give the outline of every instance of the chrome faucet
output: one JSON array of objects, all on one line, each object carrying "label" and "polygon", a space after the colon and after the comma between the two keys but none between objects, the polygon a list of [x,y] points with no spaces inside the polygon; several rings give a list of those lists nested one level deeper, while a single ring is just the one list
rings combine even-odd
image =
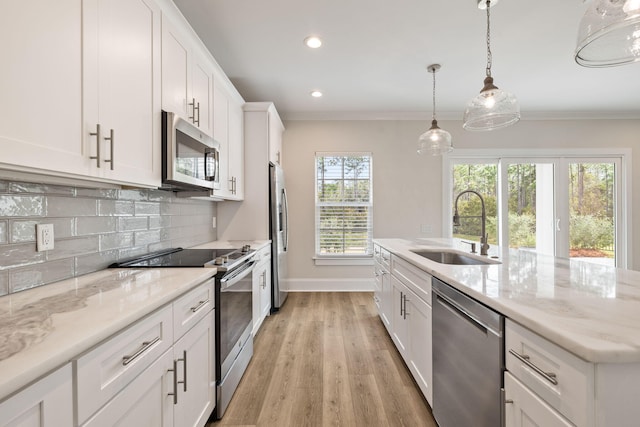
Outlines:
[{"label": "chrome faucet", "polygon": [[[460,226],[460,218],[457,205],[459,199],[463,194],[467,193],[471,193],[476,195],[480,198],[481,204],[481,234],[480,241],[481,245],[480,252],[481,255],[488,255],[489,244],[487,242],[488,238],[488,234],[486,232],[486,216],[485,203],[483,198],[480,193],[473,190],[465,190],[458,194],[455,200],[454,206],[453,225],[456,226]],[[473,246],[471,250],[474,250]]]}]

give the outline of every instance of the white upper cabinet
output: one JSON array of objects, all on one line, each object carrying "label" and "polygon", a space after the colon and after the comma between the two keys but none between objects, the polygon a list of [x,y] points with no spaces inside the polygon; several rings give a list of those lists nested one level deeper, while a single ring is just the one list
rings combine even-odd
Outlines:
[{"label": "white upper cabinet", "polygon": [[160,43],[161,15],[159,7],[152,0],[84,0],[83,5],[83,80],[84,84],[83,103],[83,136],[95,167],[94,174],[117,182],[159,186],[161,178],[160,161]]},{"label": "white upper cabinet", "polygon": [[0,34],[3,40],[3,56],[7,65],[0,70],[0,88],[3,100],[0,104],[0,141],[2,148],[0,168],[97,181],[154,187],[160,184],[159,120],[160,116],[160,16],[158,7],[151,0],[66,0],[56,1],[36,0],[28,2],[9,2],[0,15]]},{"label": "white upper cabinet", "polygon": [[217,197],[230,200],[244,200],[244,160],[243,103],[242,99],[235,99],[230,93],[229,89],[221,79],[217,78],[214,81],[214,139],[220,143],[220,189],[214,192]]},{"label": "white upper cabinet", "polygon": [[211,136],[213,135],[213,82],[214,68],[210,60],[186,29],[184,25],[174,25],[167,16],[163,14],[162,23],[162,110],[175,113],[199,127],[204,132]]},{"label": "white upper cabinet", "polygon": [[84,147],[81,133],[82,59],[82,0],[31,0],[27,2],[13,1],[3,3],[0,15],[0,37],[2,41],[3,65],[0,69],[0,91],[2,99],[0,103],[0,168],[46,172],[53,171],[70,174],[87,175],[90,169],[90,161]]}]

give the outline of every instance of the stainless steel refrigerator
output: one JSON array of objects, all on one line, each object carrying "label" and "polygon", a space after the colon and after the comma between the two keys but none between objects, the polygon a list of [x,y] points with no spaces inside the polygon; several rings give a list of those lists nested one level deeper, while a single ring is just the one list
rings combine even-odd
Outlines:
[{"label": "stainless steel refrigerator", "polygon": [[269,171],[270,179],[269,209],[270,223],[270,236],[272,248],[272,266],[271,270],[272,274],[272,312],[278,311],[284,303],[288,295],[287,289],[283,279],[287,276],[288,225],[288,212],[287,195],[285,185],[284,173],[281,167],[273,163],[270,163]]}]

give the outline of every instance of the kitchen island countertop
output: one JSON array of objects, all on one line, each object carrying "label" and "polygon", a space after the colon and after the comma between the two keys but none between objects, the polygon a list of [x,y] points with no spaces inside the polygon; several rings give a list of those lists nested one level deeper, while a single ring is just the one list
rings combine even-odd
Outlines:
[{"label": "kitchen island countertop", "polygon": [[375,239],[374,242],[398,256],[511,319],[587,361],[597,363],[640,363],[640,271],[626,270],[584,261],[559,258],[524,250],[490,251],[489,255],[497,256],[499,264],[477,265],[450,265],[434,262],[411,251],[417,249],[454,250],[468,254],[470,248],[453,239]]}]

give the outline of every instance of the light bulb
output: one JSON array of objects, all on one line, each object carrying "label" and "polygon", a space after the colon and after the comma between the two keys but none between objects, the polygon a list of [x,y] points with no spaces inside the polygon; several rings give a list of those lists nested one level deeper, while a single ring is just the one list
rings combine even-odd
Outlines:
[{"label": "light bulb", "polygon": [[489,93],[485,98],[485,102],[484,103],[486,108],[490,109],[494,107],[496,102],[495,98],[493,95],[493,93]]},{"label": "light bulb", "polygon": [[636,13],[640,12],[640,0],[627,0],[623,6],[623,11],[628,14]]}]

